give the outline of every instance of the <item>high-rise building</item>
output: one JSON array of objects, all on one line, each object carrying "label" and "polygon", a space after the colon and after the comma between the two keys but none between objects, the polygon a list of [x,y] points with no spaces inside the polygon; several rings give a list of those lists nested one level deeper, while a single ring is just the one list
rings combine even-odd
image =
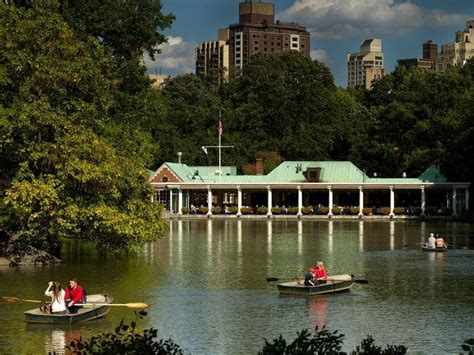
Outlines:
[{"label": "high-rise building", "polygon": [[[245,64],[248,63],[252,56],[257,53],[262,53],[264,54],[294,50],[302,53],[309,57],[310,53],[310,34],[305,28],[295,23],[286,23],[275,20],[275,13],[274,4],[255,0],[247,0],[239,4],[239,22],[219,31],[219,40],[225,41],[229,49],[229,58],[228,71],[230,77],[236,77],[240,75]],[[202,65],[202,61],[199,61],[197,55],[196,66],[196,73],[202,75],[207,75],[197,66]],[[203,44],[199,44],[200,49]]]},{"label": "high-rise building", "polygon": [[357,53],[348,53],[347,58],[348,80],[348,87],[353,87],[360,86],[370,90],[373,80],[381,79],[384,75],[384,64],[381,39],[367,39],[360,46],[360,51]]},{"label": "high-rise building", "polygon": [[228,80],[229,58],[229,46],[226,41],[220,39],[216,41],[201,42],[196,49],[196,75],[204,76],[212,79],[219,83]]},{"label": "high-rise building", "polygon": [[474,20],[466,21],[466,27],[464,31],[457,31],[455,35],[455,42],[442,45],[436,61],[436,68],[439,70],[445,70],[450,67],[455,66],[463,66],[467,60],[474,57]]},{"label": "high-rise building", "polygon": [[431,39],[423,44],[422,50],[423,58],[418,58],[398,59],[397,61],[398,65],[404,66],[405,68],[416,67],[426,69],[435,69],[435,63],[437,56],[437,51],[438,47],[436,43],[435,44]]}]

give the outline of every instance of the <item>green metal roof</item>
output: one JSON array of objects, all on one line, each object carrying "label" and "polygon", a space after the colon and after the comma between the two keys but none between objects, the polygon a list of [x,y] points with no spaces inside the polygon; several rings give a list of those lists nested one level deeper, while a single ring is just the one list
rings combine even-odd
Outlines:
[{"label": "green metal roof", "polygon": [[442,174],[438,166],[432,165],[419,176],[418,179],[424,182],[435,182],[442,183],[447,182],[447,180]]},{"label": "green metal roof", "polygon": [[184,182],[220,183],[237,184],[253,183],[262,184],[289,183],[303,183],[307,181],[303,173],[309,168],[321,168],[320,177],[320,182],[333,183],[348,183],[355,184],[359,183],[402,184],[414,184],[428,182],[446,182],[446,178],[441,173],[438,167],[432,166],[417,178],[370,178],[361,170],[350,161],[284,161],[267,175],[237,175],[237,170],[235,166],[222,166],[223,176],[216,175],[217,166],[189,166],[185,164],[167,162],[166,165]]}]

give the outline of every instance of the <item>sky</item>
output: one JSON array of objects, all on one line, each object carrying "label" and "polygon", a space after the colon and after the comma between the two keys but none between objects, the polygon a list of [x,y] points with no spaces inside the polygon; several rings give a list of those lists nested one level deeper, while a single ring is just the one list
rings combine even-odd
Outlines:
[{"label": "sky", "polygon": [[[396,65],[396,59],[422,57],[422,44],[428,40],[433,40],[440,45],[454,41],[455,31],[464,30],[466,21],[474,18],[474,0],[273,0],[263,0],[275,3],[276,19],[288,22],[296,22],[305,27],[311,34],[311,57],[325,63],[331,70],[337,84],[346,87],[346,57],[348,52],[358,52],[361,41],[371,38],[381,38],[386,72],[392,71]],[[171,28],[163,31],[168,38],[168,43],[161,46],[161,52],[153,61],[149,58],[144,59],[149,72],[170,75],[194,73],[195,49],[198,43],[217,39],[217,30],[238,22],[238,5],[241,0],[162,0],[164,13],[173,13],[176,18]]]}]

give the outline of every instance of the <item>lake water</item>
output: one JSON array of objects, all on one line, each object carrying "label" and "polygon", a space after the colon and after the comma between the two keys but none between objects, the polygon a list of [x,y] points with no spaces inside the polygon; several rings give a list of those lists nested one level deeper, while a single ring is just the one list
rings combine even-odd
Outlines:
[{"label": "lake water", "polygon": [[[346,334],[343,350],[352,351],[368,333],[373,335],[378,345],[403,344],[411,351],[431,353],[460,353],[462,341],[474,336],[474,242],[472,225],[454,222],[386,221],[367,221],[211,220],[171,221],[169,234],[153,244],[146,246],[140,256],[99,255],[90,243],[65,242],[62,265],[0,269],[0,295],[40,300],[49,280],[67,281],[69,277],[77,277],[89,294],[106,292],[113,295],[117,303],[149,302],[148,315],[139,325],[158,329],[159,338],[172,338],[188,354],[251,354],[263,349],[263,338],[273,339],[282,334],[288,340],[294,339],[297,331],[323,325]],[[65,344],[74,339],[112,330],[122,318],[128,321],[136,319],[132,309],[114,307],[104,319],[69,326],[27,325],[22,312],[35,307],[29,303],[6,303],[0,301],[0,353],[44,353],[50,351],[62,352]],[[310,298],[280,297],[274,283],[265,281],[269,275],[287,281],[300,276],[319,259],[323,260],[330,274],[349,273],[368,280],[368,285],[355,284],[350,292]],[[418,244],[431,232],[443,234],[454,249],[444,253],[422,253]]]}]

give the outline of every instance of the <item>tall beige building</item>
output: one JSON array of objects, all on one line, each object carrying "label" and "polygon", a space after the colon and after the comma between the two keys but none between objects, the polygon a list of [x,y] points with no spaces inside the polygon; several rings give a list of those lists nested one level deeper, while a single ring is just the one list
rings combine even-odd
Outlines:
[{"label": "tall beige building", "polygon": [[436,65],[437,70],[445,70],[450,67],[455,66],[463,66],[467,60],[474,57],[474,20],[470,20],[466,22],[466,27],[464,31],[457,31],[455,35],[455,43],[448,43],[441,46],[441,51],[438,55]]},{"label": "tall beige building", "polygon": [[384,75],[384,64],[381,39],[367,39],[360,46],[360,51],[357,53],[348,53],[347,58],[348,80],[348,87],[352,87],[361,86],[367,89],[370,89],[374,80],[381,79]]},{"label": "tall beige building", "polygon": [[[213,79],[219,83],[228,80],[229,58],[229,46],[226,39],[225,40],[225,34],[219,31],[219,39],[215,41],[201,42],[196,49],[196,75],[207,77]],[[222,35],[224,38],[221,38]]]}]

